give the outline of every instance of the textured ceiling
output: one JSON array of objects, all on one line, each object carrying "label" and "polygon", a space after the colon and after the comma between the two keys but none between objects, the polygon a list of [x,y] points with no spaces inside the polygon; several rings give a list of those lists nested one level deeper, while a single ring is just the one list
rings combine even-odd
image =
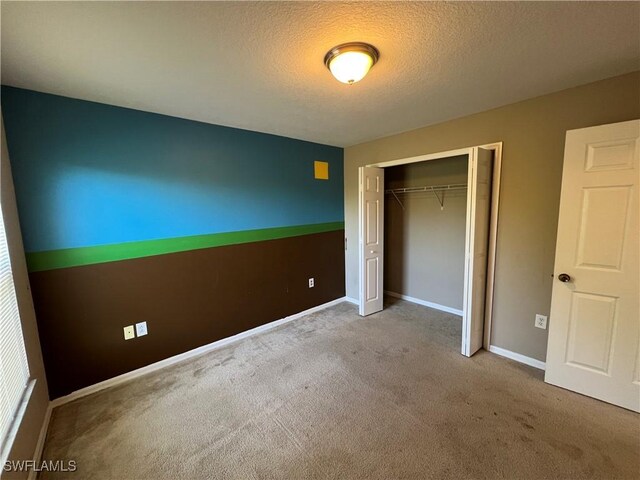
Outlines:
[{"label": "textured ceiling", "polygon": [[[2,83],[50,93],[341,146],[347,146],[574,86],[640,69],[640,3],[539,2],[533,3],[476,2],[348,3],[321,2],[2,2]],[[351,86],[338,83],[323,65],[324,53],[335,44],[357,40],[371,43],[380,49],[381,59],[362,82]]]}]

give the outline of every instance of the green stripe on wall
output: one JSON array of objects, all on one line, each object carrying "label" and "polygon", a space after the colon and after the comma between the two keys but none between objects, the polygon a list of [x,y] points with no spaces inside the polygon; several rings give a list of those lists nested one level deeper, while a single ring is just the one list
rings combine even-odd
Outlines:
[{"label": "green stripe on wall", "polygon": [[340,230],[344,229],[344,221],[327,223],[304,225],[201,235],[166,239],[131,242],[116,244],[53,250],[49,251],[26,253],[29,272],[34,272],[138,258],[214,247],[263,241]]}]

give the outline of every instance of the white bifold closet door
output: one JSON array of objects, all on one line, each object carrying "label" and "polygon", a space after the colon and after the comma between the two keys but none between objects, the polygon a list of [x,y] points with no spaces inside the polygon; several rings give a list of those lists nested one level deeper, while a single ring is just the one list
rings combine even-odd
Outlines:
[{"label": "white bifold closet door", "polygon": [[359,314],[365,316],[381,311],[383,307],[383,259],[384,247],[383,243],[384,237],[384,169],[372,167],[360,167],[359,172],[359,260],[360,270],[359,274],[360,294]]},{"label": "white bifold closet door", "polygon": [[490,215],[491,209],[493,151],[475,147],[471,149],[469,157],[466,232],[464,289],[463,310],[462,344],[461,353],[466,356],[470,356],[482,348],[485,316],[485,300],[486,294]]}]

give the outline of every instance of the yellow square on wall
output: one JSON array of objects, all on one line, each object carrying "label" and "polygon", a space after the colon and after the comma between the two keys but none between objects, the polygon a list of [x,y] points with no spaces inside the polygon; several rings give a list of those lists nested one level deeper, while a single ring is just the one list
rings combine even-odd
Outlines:
[{"label": "yellow square on wall", "polygon": [[328,162],[318,161],[314,161],[314,167],[315,179],[329,180],[329,166]]}]

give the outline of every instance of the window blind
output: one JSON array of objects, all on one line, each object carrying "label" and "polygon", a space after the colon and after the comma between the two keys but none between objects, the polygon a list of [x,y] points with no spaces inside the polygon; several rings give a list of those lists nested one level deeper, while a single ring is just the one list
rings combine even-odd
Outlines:
[{"label": "window blind", "polygon": [[3,217],[0,208],[0,447],[0,451],[4,450],[7,437],[29,380],[29,371],[16,297]]}]

